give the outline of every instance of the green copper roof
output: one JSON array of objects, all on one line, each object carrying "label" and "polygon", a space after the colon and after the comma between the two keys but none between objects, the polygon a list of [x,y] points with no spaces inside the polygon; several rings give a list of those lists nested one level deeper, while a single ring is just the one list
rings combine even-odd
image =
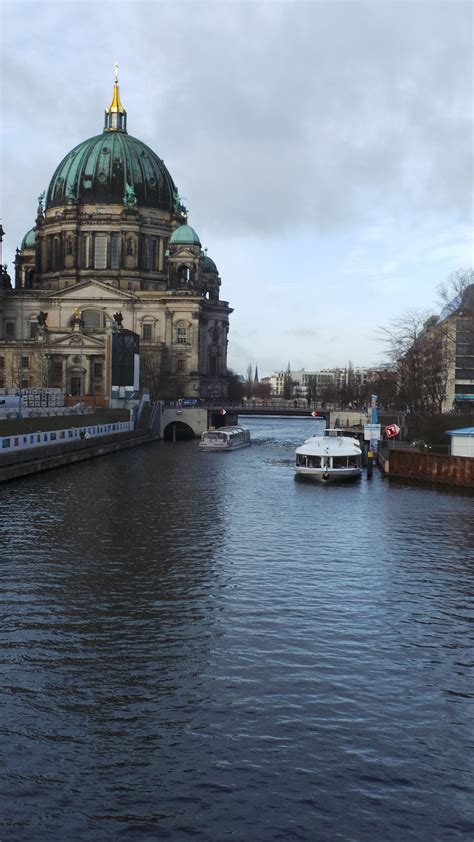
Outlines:
[{"label": "green copper roof", "polygon": [[116,131],[103,133],[84,141],[73,149],[60,163],[53,176],[47,192],[46,201],[46,208],[63,205],[69,200],[95,204],[122,204],[126,185],[132,187],[139,207],[156,208],[169,211],[174,210],[174,196],[178,191],[163,161],[145,143],[123,132]]},{"label": "green copper roof", "polygon": [[201,245],[198,235],[192,227],[188,225],[182,225],[173,232],[170,238],[170,244],[186,244]]},{"label": "green copper roof", "polygon": [[31,228],[25,235],[21,243],[21,250],[28,248],[35,248],[36,242],[36,232],[34,228]]},{"label": "green copper roof", "polygon": [[207,273],[211,273],[218,274],[218,270],[213,260],[208,256],[204,255],[202,263],[202,271]]}]

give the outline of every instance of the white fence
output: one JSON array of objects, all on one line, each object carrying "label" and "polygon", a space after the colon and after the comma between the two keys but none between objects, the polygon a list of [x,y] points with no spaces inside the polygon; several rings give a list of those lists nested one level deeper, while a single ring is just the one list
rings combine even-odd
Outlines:
[{"label": "white fence", "polygon": [[77,428],[72,428],[43,432],[38,431],[33,433],[29,433],[0,437],[0,453],[17,451],[56,444],[114,434],[117,433],[127,432],[133,429],[133,424],[129,421],[94,425]]}]

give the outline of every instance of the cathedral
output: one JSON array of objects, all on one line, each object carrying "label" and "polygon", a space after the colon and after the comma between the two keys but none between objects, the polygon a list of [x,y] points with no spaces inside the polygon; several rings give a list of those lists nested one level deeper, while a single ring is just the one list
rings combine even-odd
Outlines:
[{"label": "cathedral", "polygon": [[217,268],[188,221],[188,215],[173,180],[163,161],[149,146],[127,133],[127,114],[121,102],[116,71],[112,100],[105,112],[104,132],[78,144],[60,162],[45,193],[39,197],[34,227],[26,233],[16,253],[14,288],[4,267],[0,285],[0,389],[37,388],[59,389],[73,401],[80,395],[86,404],[109,405],[112,393],[112,338],[122,331],[140,337],[140,386],[148,388],[154,398],[225,398],[227,386],[227,341],[231,308],[220,297],[221,282]]}]

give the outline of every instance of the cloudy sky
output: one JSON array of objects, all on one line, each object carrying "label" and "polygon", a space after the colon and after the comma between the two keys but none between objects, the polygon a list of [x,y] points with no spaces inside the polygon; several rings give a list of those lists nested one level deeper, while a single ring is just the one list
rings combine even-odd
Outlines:
[{"label": "cloudy sky", "polygon": [[472,265],[473,201],[473,3],[454,0],[372,0],[283,0],[141,2],[137,0],[36,2],[0,2],[2,147],[1,151],[1,220],[6,233],[3,256],[10,266],[17,245],[34,222],[38,194],[45,190],[58,163],[73,146],[103,129],[103,111],[111,100],[114,61],[118,60],[121,97],[128,114],[128,131],[147,143],[163,158],[190,210],[190,221],[219,267],[223,297],[233,306],[228,363],[240,373],[256,362],[262,375],[290,366],[309,370],[343,364],[374,365],[384,360],[377,328],[409,308],[438,309],[437,286],[454,270]]}]

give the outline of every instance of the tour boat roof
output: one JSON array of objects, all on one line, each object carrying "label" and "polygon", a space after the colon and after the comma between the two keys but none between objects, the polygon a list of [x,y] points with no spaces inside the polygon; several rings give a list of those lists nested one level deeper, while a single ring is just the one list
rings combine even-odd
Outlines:
[{"label": "tour boat roof", "polygon": [[345,436],[314,436],[307,439],[296,451],[297,454],[308,455],[328,455],[342,456],[361,455],[361,450],[359,442],[355,437]]},{"label": "tour boat roof", "polygon": [[225,426],[223,427],[217,428],[214,430],[208,430],[203,433],[203,435],[210,434],[222,433],[229,434],[235,434],[244,432],[244,428],[237,426]]}]

